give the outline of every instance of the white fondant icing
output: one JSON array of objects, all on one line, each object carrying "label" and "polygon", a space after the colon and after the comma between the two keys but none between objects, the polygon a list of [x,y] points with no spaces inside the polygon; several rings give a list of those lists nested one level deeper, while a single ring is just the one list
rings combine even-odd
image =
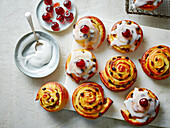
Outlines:
[{"label": "white fondant icing", "polygon": [[[25,62],[25,66],[27,66],[27,64],[28,64],[34,67],[40,68],[44,66],[45,64],[49,63],[50,59],[51,61],[52,53],[52,45],[49,43],[43,40],[39,40],[39,42],[41,42],[43,44],[41,48],[39,50],[38,47],[36,51],[35,48],[35,44],[37,43],[33,43],[31,47],[33,47],[32,52],[35,54],[30,54],[25,57],[25,61],[23,62]],[[31,52],[30,50],[29,52]]]}]

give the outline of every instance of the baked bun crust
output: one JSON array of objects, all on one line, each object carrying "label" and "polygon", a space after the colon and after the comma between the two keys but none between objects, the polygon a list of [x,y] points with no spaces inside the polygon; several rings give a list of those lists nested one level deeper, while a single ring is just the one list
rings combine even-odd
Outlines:
[{"label": "baked bun crust", "polygon": [[139,61],[142,67],[144,72],[150,77],[157,80],[160,80],[168,78],[170,75],[170,48],[168,46],[162,45],[158,45],[160,46],[156,46],[151,48],[145,52],[141,59],[139,59]]},{"label": "baked bun crust", "polygon": [[[88,50],[83,49],[79,49],[74,51],[68,56],[70,57],[68,57],[65,65],[65,69],[67,74],[68,75],[77,83],[79,83],[81,81],[90,79],[97,71],[98,69],[98,65],[97,60],[93,53]],[[82,68],[80,64],[80,67],[77,66],[77,63],[79,60],[83,60],[84,61],[84,65]]]},{"label": "baked bun crust", "polygon": [[83,83],[78,86],[74,92],[72,96],[72,102],[73,106],[78,113],[82,116],[89,119],[95,119],[103,115],[109,108],[112,105],[113,101],[109,98],[104,98],[104,94],[103,89],[99,84],[91,82],[87,82],[89,83]]},{"label": "baked bun crust", "polygon": [[155,10],[157,8],[162,4],[163,0],[157,0],[151,1],[143,0],[143,4],[138,4],[138,1],[140,0],[134,0],[134,4],[133,2],[134,6],[135,7],[136,7],[140,8],[144,10],[151,11]]},{"label": "baked bun crust", "polygon": [[133,85],[136,80],[137,74],[137,70],[135,65],[129,58],[129,57],[120,56],[116,56],[107,61],[105,68],[106,69],[100,72],[99,71],[101,81],[102,81],[105,86],[109,89],[113,91],[121,91],[125,90],[129,88]]},{"label": "baked bun crust", "polygon": [[132,21],[128,20],[122,20],[124,21],[120,21],[113,25],[112,30],[111,28],[111,33],[107,36],[107,40],[110,46],[111,47],[115,49],[120,52],[125,53],[132,52],[134,51],[138,48],[142,41],[143,37],[143,32],[140,26],[136,23]]},{"label": "baked bun crust", "polygon": [[[138,118],[134,116],[134,117],[132,116],[130,112],[126,109],[127,110],[121,110],[121,113],[123,117],[128,123],[132,125],[141,126],[146,125],[150,123],[157,117],[159,110],[160,103],[158,101],[158,104],[155,110],[155,115],[153,117],[149,116],[149,118],[144,122],[140,122],[136,120]],[[149,90],[145,88],[138,88],[140,93],[140,91],[143,91],[145,90],[149,92],[148,93],[149,98],[156,100],[158,100],[157,96],[152,92]],[[134,90],[132,90],[127,96],[125,100],[128,100],[129,98],[133,98],[134,92]],[[148,102],[150,102],[149,100]]]},{"label": "baked bun crust", "polygon": [[[101,20],[96,17],[92,16],[85,16],[78,20],[74,27],[73,31],[73,35],[77,43],[78,43],[83,47],[86,49],[90,50],[98,48],[103,42],[105,40],[106,32],[105,27]],[[81,27],[84,25],[86,25],[90,28],[89,29],[88,33],[84,34],[85,33],[81,32]]]},{"label": "baked bun crust", "polygon": [[67,103],[69,96],[69,95],[66,88],[62,85],[56,82],[51,82],[47,83],[41,87],[37,94],[36,99],[36,100],[40,100],[40,105],[46,110],[50,112],[53,112],[61,110]]}]

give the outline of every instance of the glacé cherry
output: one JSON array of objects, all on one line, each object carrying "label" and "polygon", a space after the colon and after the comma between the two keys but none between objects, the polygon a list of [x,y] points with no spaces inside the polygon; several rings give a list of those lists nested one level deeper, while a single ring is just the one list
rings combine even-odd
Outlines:
[{"label": "glac\u00e9 cherry", "polygon": [[146,98],[142,98],[141,100],[140,98],[139,104],[143,107],[147,107],[148,105],[148,100]]},{"label": "glac\u00e9 cherry", "polygon": [[65,14],[65,17],[66,21],[67,21],[71,23],[73,21],[74,17],[72,12],[67,11]]},{"label": "glac\u00e9 cherry", "polygon": [[57,15],[56,19],[60,21],[61,22],[65,21],[64,20],[64,16],[62,15]]},{"label": "glac\u00e9 cherry", "polygon": [[65,11],[64,10],[63,8],[59,6],[60,7],[57,7],[55,8],[56,14],[61,15],[63,15]]},{"label": "glac\u00e9 cherry", "polygon": [[69,0],[65,0],[63,3],[64,6],[68,9],[72,8],[71,7],[71,1]]},{"label": "glac\u00e9 cherry", "polygon": [[52,0],[44,0],[44,3],[47,5],[51,5],[52,4]]},{"label": "glac\u00e9 cherry", "polygon": [[85,34],[89,32],[89,27],[86,25],[82,25],[80,29],[81,32]]},{"label": "glac\u00e9 cherry", "polygon": [[125,29],[122,33],[122,35],[126,38],[127,38],[131,37],[131,33],[129,29]]},{"label": "glac\u00e9 cherry", "polygon": [[50,13],[53,13],[53,6],[52,5],[48,5],[46,8],[46,11]]},{"label": "glac\u00e9 cherry", "polygon": [[45,13],[42,15],[42,19],[46,22],[48,22],[46,23],[50,22],[50,18],[51,18],[49,13]]},{"label": "glac\u00e9 cherry", "polygon": [[79,59],[76,63],[76,66],[80,68],[81,69],[83,69],[85,66],[85,61],[83,59]]},{"label": "glac\u00e9 cherry", "polygon": [[56,22],[52,22],[51,26],[52,30],[57,31],[59,31],[60,27],[59,29],[59,24]]}]

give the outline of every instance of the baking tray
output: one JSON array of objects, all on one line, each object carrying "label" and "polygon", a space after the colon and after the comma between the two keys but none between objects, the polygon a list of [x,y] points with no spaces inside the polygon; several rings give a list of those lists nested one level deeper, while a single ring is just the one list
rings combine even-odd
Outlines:
[{"label": "baking tray", "polygon": [[[138,59],[140,59],[146,50],[154,46],[159,45],[165,45],[169,47],[170,47],[170,31],[168,30],[161,29],[145,26],[141,26],[142,29],[144,33],[144,37],[142,42],[138,49],[136,51],[129,53],[121,53],[111,48],[110,49],[106,39],[103,43],[99,48],[95,50],[91,50],[96,57],[98,62],[98,72],[90,79],[85,82],[95,82],[101,85],[104,90],[105,97],[107,97],[111,98],[114,102],[108,110],[103,116],[103,117],[107,117],[115,119],[124,120],[120,112],[120,110],[124,108],[124,101],[127,95],[130,91],[136,87],[146,88],[150,90],[155,93],[160,101],[160,110],[158,115],[156,119],[151,123],[149,125],[161,127],[169,127],[170,125],[170,111],[168,111],[170,107],[170,100],[169,96],[170,88],[170,78],[163,80],[156,80],[152,79],[146,75],[142,69]],[[110,90],[104,86],[100,79],[99,75],[99,71],[105,70],[104,69],[107,61],[111,58],[115,56],[120,56],[120,55],[124,56],[128,56],[134,63],[136,66],[137,70],[137,74],[138,74],[136,82],[128,89],[124,91],[120,92],[115,92]],[[72,95],[74,91],[79,84],[76,84],[67,74],[66,79],[64,86],[67,88],[69,95],[69,99],[68,103],[65,108],[66,109],[75,111],[75,110],[72,105]],[[105,25],[108,35],[111,28],[116,21],[111,22],[104,19],[101,19]],[[73,41],[71,51],[81,48],[82,48],[78,43],[77,44],[73,38]],[[79,19],[84,16],[79,16],[78,19]]]},{"label": "baking tray", "polygon": [[170,19],[170,0],[164,0],[163,2],[156,10],[152,11],[148,11],[138,8],[133,8],[132,4],[134,0],[126,0],[125,5],[125,9],[128,14],[131,14],[144,15],[152,16],[162,18]]}]

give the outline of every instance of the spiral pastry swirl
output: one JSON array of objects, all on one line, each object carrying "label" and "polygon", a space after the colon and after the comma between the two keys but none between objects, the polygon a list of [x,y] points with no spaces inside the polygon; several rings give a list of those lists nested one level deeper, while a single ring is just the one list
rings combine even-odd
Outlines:
[{"label": "spiral pastry swirl", "polygon": [[116,56],[107,61],[105,68],[106,69],[100,72],[99,71],[101,81],[102,81],[105,86],[109,89],[115,91],[122,91],[127,89],[131,87],[136,80],[137,75],[137,71],[135,66],[133,62],[127,57],[121,56]]},{"label": "spiral pastry swirl", "polygon": [[47,83],[41,87],[37,94],[36,99],[36,100],[40,100],[40,105],[46,110],[50,112],[58,111],[62,109],[67,103],[68,99],[69,96],[67,91],[65,87],[62,85],[58,83],[54,82],[51,82]]},{"label": "spiral pastry swirl", "polygon": [[83,83],[77,87],[72,96],[72,100],[73,106],[78,113],[82,116],[86,118],[93,119],[95,119],[103,115],[109,108],[113,102],[110,98],[104,98],[104,93],[102,88],[99,84],[91,82],[87,82],[89,83]]},{"label": "spiral pastry swirl", "polygon": [[145,52],[141,59],[139,59],[139,63],[140,62],[143,69],[146,74],[150,77],[157,80],[160,80],[168,78],[170,75],[170,48],[164,45],[158,45],[160,46],[156,46],[151,48]]}]

